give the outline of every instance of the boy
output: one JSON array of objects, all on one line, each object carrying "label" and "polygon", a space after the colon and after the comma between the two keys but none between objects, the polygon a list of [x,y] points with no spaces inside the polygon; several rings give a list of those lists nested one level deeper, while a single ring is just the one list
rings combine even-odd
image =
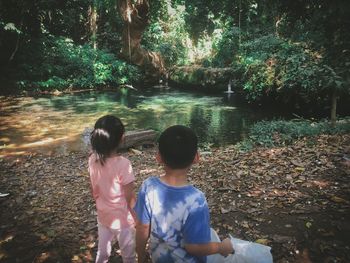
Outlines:
[{"label": "boy", "polygon": [[165,175],[160,177],[151,177],[144,181],[140,189],[136,205],[134,209],[137,215],[136,238],[136,251],[138,255],[138,262],[143,263],[146,259],[146,253],[145,249],[148,238],[150,238],[150,245],[151,257],[153,262],[206,262],[206,255],[221,253],[219,254],[226,256],[233,251],[232,245],[229,239],[226,239],[221,242],[211,242],[209,209],[204,195],[201,191],[188,183],[187,178],[187,174],[192,164],[198,162],[199,158],[197,150],[197,138],[192,130],[184,126],[176,125],[165,130],[161,135],[159,139],[159,150],[156,158],[164,167]]}]

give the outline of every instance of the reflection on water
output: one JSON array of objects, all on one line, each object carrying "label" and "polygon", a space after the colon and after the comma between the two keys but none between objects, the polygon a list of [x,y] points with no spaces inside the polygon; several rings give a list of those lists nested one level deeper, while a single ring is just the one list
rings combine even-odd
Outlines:
[{"label": "reflection on water", "polygon": [[93,92],[70,95],[32,98],[34,97],[12,98],[0,97],[1,114],[0,119],[0,155],[13,154],[34,150],[48,152],[76,150],[80,150],[84,145],[81,138],[82,133],[86,127],[92,127],[97,118],[105,114],[113,114],[120,117],[126,125],[127,130],[142,129],[152,129],[160,131],[171,125],[180,124],[192,127],[198,135],[201,143],[212,143],[216,145],[223,145],[237,142],[245,136],[250,125],[257,120],[265,117],[250,109],[235,106],[233,102],[225,101],[221,96],[208,96],[203,94],[182,92],[171,90],[165,91],[155,90],[137,91],[125,91],[121,92]]}]

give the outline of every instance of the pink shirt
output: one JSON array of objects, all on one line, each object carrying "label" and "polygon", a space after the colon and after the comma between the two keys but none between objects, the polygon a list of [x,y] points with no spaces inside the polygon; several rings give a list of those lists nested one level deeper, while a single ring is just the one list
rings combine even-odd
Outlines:
[{"label": "pink shirt", "polygon": [[93,196],[96,202],[97,214],[98,220],[100,224],[113,229],[119,229],[128,227],[134,225],[134,221],[128,209],[125,196],[122,190],[122,186],[130,183],[135,180],[131,164],[129,160],[121,156],[114,156],[106,159],[104,165],[97,161],[94,153],[89,158],[89,170]]}]

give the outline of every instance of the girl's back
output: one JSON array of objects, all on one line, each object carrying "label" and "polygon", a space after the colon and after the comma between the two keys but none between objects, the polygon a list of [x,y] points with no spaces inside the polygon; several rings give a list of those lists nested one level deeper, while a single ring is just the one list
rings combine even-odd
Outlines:
[{"label": "girl's back", "polygon": [[135,180],[130,161],[124,157],[116,155],[107,158],[103,164],[99,161],[95,154],[92,154],[89,159],[89,167],[90,177],[93,195],[96,202],[96,206],[98,213],[98,219],[101,224],[110,228],[117,229],[133,225],[133,221],[128,209],[126,200],[122,188],[123,185],[127,185]]}]

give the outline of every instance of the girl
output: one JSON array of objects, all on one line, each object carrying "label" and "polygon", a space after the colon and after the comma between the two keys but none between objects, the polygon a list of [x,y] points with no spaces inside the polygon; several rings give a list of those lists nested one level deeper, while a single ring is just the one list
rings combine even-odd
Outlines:
[{"label": "girl", "polygon": [[135,244],[134,237],[135,233],[134,222],[135,215],[133,209],[135,203],[134,182],[134,176],[131,164],[129,160],[117,154],[117,148],[123,137],[125,129],[121,121],[116,117],[110,115],[106,115],[98,119],[91,134],[91,143],[93,151],[89,158],[89,170],[93,197],[96,203],[98,226],[98,249],[96,259],[97,263],[104,262],[108,262],[112,247],[112,241],[116,238],[119,244],[123,261],[124,263],[135,262]]}]

